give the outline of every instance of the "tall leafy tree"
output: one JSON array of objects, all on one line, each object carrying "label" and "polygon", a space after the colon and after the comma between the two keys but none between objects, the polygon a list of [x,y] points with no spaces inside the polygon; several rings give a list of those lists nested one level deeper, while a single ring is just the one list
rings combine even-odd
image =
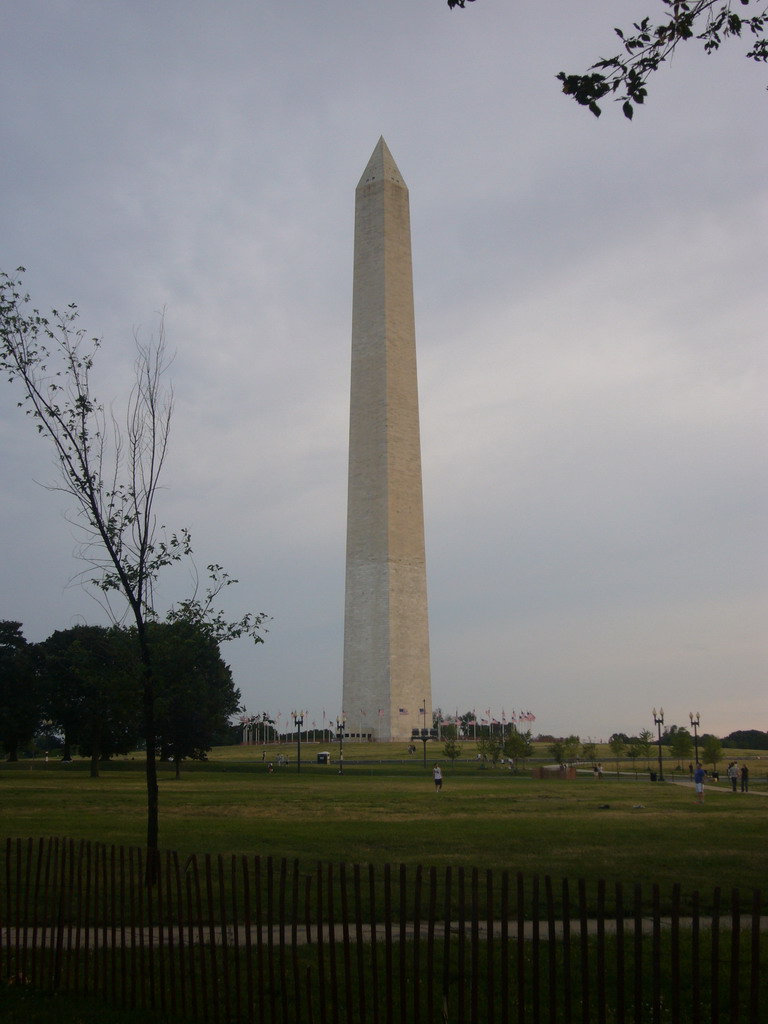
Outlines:
[{"label": "tall leafy tree", "polygon": [[690,757],[694,749],[693,739],[687,729],[682,727],[670,729],[669,740],[669,744],[672,755],[678,759],[678,766],[682,768],[681,761]]},{"label": "tall leafy tree", "polygon": [[722,759],[723,751],[721,741],[713,735],[705,734],[702,738],[702,756],[704,763],[712,764],[714,770],[716,770],[718,762]]},{"label": "tall leafy tree", "polygon": [[625,749],[627,744],[626,738],[624,734],[613,733],[609,739],[609,746],[615,758],[617,759],[621,756]]},{"label": "tall leafy tree", "polygon": [[[133,619],[141,671],[141,696],[146,755],[147,822],[147,881],[152,884],[156,876],[159,824],[159,797],[156,760],[155,679],[146,625],[155,618],[153,595],[161,570],[191,554],[191,540],[186,528],[173,533],[158,525],[156,506],[161,475],[167,455],[174,395],[164,381],[168,363],[162,324],[158,341],[137,345],[134,385],[128,399],[124,428],[108,415],[92,390],[91,373],[101,341],[88,338],[78,324],[78,310],[74,304],[45,316],[31,306],[29,296],[22,291],[19,268],[16,276],[0,273],[0,367],[21,392],[20,404],[52,445],[60,470],[58,487],[73,500],[77,522],[83,532],[82,555],[96,573],[89,581],[98,588],[108,606],[115,597],[122,600],[117,619],[127,610]],[[216,625],[232,636],[248,635],[260,643],[263,615],[246,615],[237,623],[227,623],[220,614]],[[222,587],[234,580],[214,573],[213,586],[201,607],[206,607]]]},{"label": "tall leafy tree", "polygon": [[643,757],[648,758],[650,755],[653,742],[653,734],[649,729],[643,728],[638,734],[637,743],[640,753]]},{"label": "tall leafy tree", "polygon": [[582,743],[581,754],[581,759],[588,761],[593,761],[597,759],[597,744],[589,739],[586,743]]},{"label": "tall leafy tree", "polygon": [[[764,0],[656,0],[662,6],[657,17],[647,16],[632,25],[631,30],[614,28],[622,46],[618,55],[598,60],[583,74],[558,73],[557,77],[562,84],[562,90],[598,117],[602,113],[598,102],[606,97],[620,101],[624,115],[631,120],[636,106],[645,102],[649,77],[671,58],[682,43],[693,41],[700,43],[707,54],[715,53],[726,40],[743,39],[748,40],[746,57],[757,62],[768,62],[768,12]],[[464,8],[469,0],[446,0],[450,8]]]},{"label": "tall leafy tree", "polygon": [[23,634],[21,623],[8,620],[0,621],[0,738],[8,761],[14,762],[18,760],[19,748],[32,739],[40,724],[41,712],[38,682],[33,653]]},{"label": "tall leafy tree", "polygon": [[453,763],[460,757],[463,747],[455,738],[449,738],[444,741],[443,751],[444,755]]},{"label": "tall leafy tree", "polygon": [[564,760],[568,762],[574,761],[578,758],[581,745],[580,736],[572,734],[565,738],[563,742],[564,752]]},{"label": "tall leafy tree", "polygon": [[198,623],[180,619],[174,622],[151,624],[149,634],[157,685],[157,735],[161,759],[174,759],[177,775],[183,758],[202,759],[210,749],[217,734],[226,730],[231,717],[240,711],[240,692],[234,685],[231,671],[222,659],[217,641],[211,632]]},{"label": "tall leafy tree", "polygon": [[506,757],[515,760],[525,759],[533,754],[533,746],[531,740],[531,731],[520,732],[514,725],[504,741],[503,752]]},{"label": "tall leafy tree", "polygon": [[503,743],[500,736],[492,735],[481,737],[477,742],[477,750],[484,760],[489,760],[494,767],[498,764],[503,752]]},{"label": "tall leafy tree", "polygon": [[134,640],[124,628],[80,625],[53,634],[39,646],[42,654],[41,667],[46,715],[59,726],[65,737],[65,757],[72,744],[77,744],[80,753],[91,758],[91,777],[98,777],[100,760],[135,749],[141,730],[141,705],[135,679]]}]

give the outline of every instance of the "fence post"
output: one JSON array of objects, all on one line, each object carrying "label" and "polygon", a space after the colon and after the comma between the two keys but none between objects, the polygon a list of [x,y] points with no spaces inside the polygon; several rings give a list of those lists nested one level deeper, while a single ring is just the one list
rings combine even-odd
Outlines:
[{"label": "fence post", "polygon": [[352,995],[352,980],[351,957],[349,923],[349,912],[346,865],[342,862],[339,867],[339,896],[342,931],[342,944],[344,967],[344,986],[346,1009],[346,1018],[352,1013],[353,1000]]},{"label": "fence post", "polygon": [[749,1024],[759,1024],[759,1007],[760,953],[761,909],[761,894],[760,890],[754,890],[752,902],[751,935],[750,980],[749,1015]]},{"label": "fence post", "polygon": [[317,922],[316,926],[317,942],[317,962],[320,1015],[321,1024],[326,1024],[326,991],[324,961],[324,950],[325,938],[323,926],[324,912],[324,902],[323,873],[322,864],[318,862],[316,871],[317,883]]},{"label": "fence post", "polygon": [[495,986],[494,958],[495,946],[494,934],[495,920],[493,873],[490,869],[486,871],[486,950],[487,970],[486,985],[488,996],[488,1021],[492,1023],[495,1019],[495,1002],[494,998]]},{"label": "fence post", "polygon": [[680,904],[680,883],[674,883],[672,890],[671,927],[671,982],[672,986],[671,1003],[673,1019],[679,1019],[680,1015]]},{"label": "fence post", "polygon": [[353,879],[355,914],[356,958],[357,973],[358,1005],[357,1010],[358,1024],[366,1024],[367,1019],[366,1008],[366,994],[365,961],[364,957],[365,949],[365,942],[363,922],[363,910],[361,876],[360,864],[356,863],[353,867]]},{"label": "fence post", "polygon": [[711,1018],[710,1024],[719,1024],[720,1019],[719,1008],[720,995],[719,986],[719,979],[720,913],[721,891],[720,887],[716,887],[713,892],[713,904],[711,928]]},{"label": "fence post", "polygon": [[333,1024],[338,1024],[339,1018],[339,986],[337,970],[335,913],[334,898],[334,882],[333,865],[329,864],[327,868],[327,899],[329,958],[332,1017]]},{"label": "fence post", "polygon": [[420,972],[421,920],[421,907],[422,865],[417,865],[415,869],[413,905],[413,953],[412,966],[413,988],[413,1018],[414,1024],[420,1024],[421,986]]},{"label": "fence post", "polygon": [[601,878],[597,884],[597,990],[598,1012],[598,1024],[606,1024],[606,944],[605,940],[606,900],[606,887],[605,880]]},{"label": "fence post", "polygon": [[588,926],[588,910],[586,888],[586,883],[584,879],[579,879],[578,884],[579,915],[580,921],[580,960],[582,1019],[583,1024],[591,1024],[590,1009],[589,945]]},{"label": "fence post", "polygon": [[231,1021],[231,990],[229,974],[228,954],[229,944],[226,904],[226,882],[223,856],[219,854],[216,861],[216,866],[219,900],[219,933],[221,941],[220,961],[224,992],[224,1009],[227,1022]]},{"label": "fence post", "polygon": [[531,900],[531,937],[532,959],[533,960],[531,978],[532,1006],[532,1014],[533,1024],[540,1024],[541,1018],[541,944],[540,933],[541,919],[540,896],[540,876],[536,874],[532,877]]},{"label": "fence post", "polygon": [[479,972],[479,873],[477,868],[472,868],[471,873],[471,893],[470,900],[471,928],[470,933],[471,937],[470,982],[470,1018],[474,1023],[478,1018]]},{"label": "fence post", "polygon": [[625,962],[626,952],[624,938],[624,915],[623,886],[618,881],[615,885],[615,932],[616,954],[616,1020],[625,1020]]},{"label": "fence post", "polygon": [[450,866],[446,866],[445,871],[443,914],[443,965],[442,988],[442,1005],[441,1010],[445,1020],[449,1019],[448,1003],[449,997],[450,965],[451,948],[450,939],[450,928],[452,912],[452,870]]},{"label": "fence post", "polygon": [[369,893],[370,939],[371,945],[371,964],[372,986],[371,999],[373,1006],[373,1024],[379,1024],[380,1019],[379,1004],[378,944],[378,939],[376,885],[375,886],[376,876],[374,866],[368,865]]},{"label": "fence post", "polygon": [[[294,987],[294,996],[295,1004],[294,1019],[302,1019],[301,1005],[302,1001],[302,993],[301,976],[298,953],[298,933],[300,898],[300,887],[299,864],[298,859],[294,859],[292,875],[292,885],[291,944],[292,964]],[[309,940],[307,935],[307,944]]]},{"label": "fence post", "polygon": [[551,876],[547,875],[545,879],[545,891],[548,931],[548,1004],[550,1024],[556,1024],[557,1016],[557,944],[556,921],[553,889]]},{"label": "fence post", "polygon": [[740,895],[739,890],[734,888],[731,893],[731,952],[730,961],[730,1018],[731,1024],[738,1024],[740,1013],[740,942],[741,938],[740,931],[741,922],[740,907]]}]

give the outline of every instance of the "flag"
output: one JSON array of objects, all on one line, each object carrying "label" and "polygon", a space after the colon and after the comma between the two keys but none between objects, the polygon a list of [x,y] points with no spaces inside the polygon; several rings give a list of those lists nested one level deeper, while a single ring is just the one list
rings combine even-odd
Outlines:
[{"label": "flag", "polygon": [[380,716],[384,716],[384,709],[380,708],[378,710],[378,715]]},{"label": "flag", "polygon": [[400,715],[404,715],[408,714],[408,712],[406,708],[401,707],[400,709],[399,707],[399,713]]}]

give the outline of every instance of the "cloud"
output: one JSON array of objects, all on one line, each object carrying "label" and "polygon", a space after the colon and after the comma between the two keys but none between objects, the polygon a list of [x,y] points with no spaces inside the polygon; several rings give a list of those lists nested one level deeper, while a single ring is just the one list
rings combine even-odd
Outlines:
[{"label": "cloud", "polygon": [[[78,2],[13,8],[6,17],[4,152],[0,266],[27,265],[29,290],[42,308],[76,300],[88,333],[104,336],[97,380],[106,401],[129,387],[135,331],[148,338],[165,312],[176,404],[162,521],[192,527],[198,563],[223,562],[242,583],[226,596],[228,610],[265,610],[273,616],[267,645],[227,650],[247,703],[279,710],[280,702],[337,710],[340,703],[354,186],[380,133],[384,133],[411,191],[435,704],[466,706],[480,690],[484,706],[531,706],[543,731],[599,735],[641,728],[653,703],[685,722],[689,709],[720,734],[764,717],[765,445],[764,269],[768,221],[764,133],[755,130],[754,102],[762,102],[762,73],[728,47],[711,59],[685,52],[655,77],[647,106],[631,125],[609,108],[599,122],[558,93],[556,71],[581,69],[612,46],[615,4],[598,0],[586,11],[547,1],[529,10],[483,2],[461,13],[436,3],[254,5],[230,0],[216,7],[194,0],[182,10],[143,3],[106,8]],[[52,479],[49,455],[5,391],[0,404],[0,460],[7,485],[0,523],[12,542],[5,557],[1,616],[22,620],[31,640],[100,610],[68,581],[78,570],[63,501],[31,482]],[[162,596],[170,604],[190,585],[184,573],[170,578]]]}]

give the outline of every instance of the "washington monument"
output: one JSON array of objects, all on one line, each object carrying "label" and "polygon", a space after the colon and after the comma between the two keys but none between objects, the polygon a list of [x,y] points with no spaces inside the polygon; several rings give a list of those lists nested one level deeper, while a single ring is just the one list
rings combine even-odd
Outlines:
[{"label": "washington monument", "polygon": [[347,732],[384,740],[410,739],[413,728],[432,727],[432,714],[423,508],[408,189],[382,137],[376,146],[356,190],[353,296],[343,701]]}]

